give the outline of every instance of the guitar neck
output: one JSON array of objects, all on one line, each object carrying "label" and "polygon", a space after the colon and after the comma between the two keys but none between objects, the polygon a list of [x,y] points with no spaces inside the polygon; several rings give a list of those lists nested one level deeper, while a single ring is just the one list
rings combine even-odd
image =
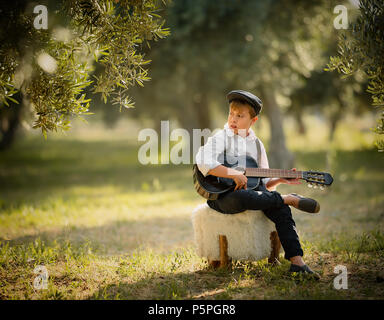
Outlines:
[{"label": "guitar neck", "polygon": [[245,173],[246,176],[251,177],[274,178],[272,177],[287,178],[298,178],[302,179],[303,177],[303,171],[296,171],[290,170],[276,169],[254,168],[246,168]]}]

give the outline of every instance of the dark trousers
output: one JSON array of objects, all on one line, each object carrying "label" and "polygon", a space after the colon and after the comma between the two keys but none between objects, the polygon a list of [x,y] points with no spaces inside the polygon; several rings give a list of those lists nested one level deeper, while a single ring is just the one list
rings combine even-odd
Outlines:
[{"label": "dark trousers", "polygon": [[292,217],[291,211],[289,206],[284,204],[282,197],[277,191],[268,191],[262,183],[256,190],[245,190],[243,189],[220,194],[217,200],[208,200],[207,203],[211,208],[225,214],[235,214],[247,210],[261,210],[269,219],[275,223],[276,228],[280,241],[285,252],[285,259],[290,260],[288,259],[294,256],[303,256],[303,251],[300,244],[295,223]]}]

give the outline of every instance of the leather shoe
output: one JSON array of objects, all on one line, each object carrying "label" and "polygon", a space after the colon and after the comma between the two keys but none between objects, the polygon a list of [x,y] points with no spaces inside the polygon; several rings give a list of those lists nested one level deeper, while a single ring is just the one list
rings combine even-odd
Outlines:
[{"label": "leather shoe", "polygon": [[292,195],[298,198],[299,198],[298,205],[294,205],[294,207],[300,210],[310,213],[318,213],[320,210],[320,204],[315,200],[310,198],[306,198],[302,196],[295,193],[291,193],[290,195]]},{"label": "leather shoe", "polygon": [[289,270],[291,273],[295,272],[299,274],[303,274],[307,276],[307,275],[316,280],[318,280],[320,279],[320,275],[312,270],[311,271],[310,267],[305,264],[306,265],[301,266],[293,264],[292,263]]}]

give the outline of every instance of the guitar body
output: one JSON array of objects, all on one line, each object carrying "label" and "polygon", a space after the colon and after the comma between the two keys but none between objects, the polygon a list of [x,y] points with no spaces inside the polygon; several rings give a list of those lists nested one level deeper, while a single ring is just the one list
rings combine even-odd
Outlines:
[{"label": "guitar body", "polygon": [[[205,198],[209,200],[216,200],[220,194],[231,190],[235,188],[236,185],[233,180],[234,179],[218,177],[211,175],[204,176],[199,170],[195,163],[193,166],[193,180],[195,188],[198,193]],[[230,160],[225,157],[223,165],[226,167],[234,169],[244,170],[245,168],[239,168],[237,163],[244,163],[247,168],[258,168],[256,160],[249,156],[245,156],[245,161],[244,158],[231,159],[230,158],[231,162],[226,160]],[[254,190],[259,186],[261,177],[248,177],[247,190]]]}]

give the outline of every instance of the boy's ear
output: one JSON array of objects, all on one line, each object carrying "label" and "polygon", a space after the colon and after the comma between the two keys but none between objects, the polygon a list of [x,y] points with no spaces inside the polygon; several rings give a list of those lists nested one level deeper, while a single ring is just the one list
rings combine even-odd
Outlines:
[{"label": "boy's ear", "polygon": [[252,124],[254,124],[258,119],[258,118],[256,115],[252,120]]}]

